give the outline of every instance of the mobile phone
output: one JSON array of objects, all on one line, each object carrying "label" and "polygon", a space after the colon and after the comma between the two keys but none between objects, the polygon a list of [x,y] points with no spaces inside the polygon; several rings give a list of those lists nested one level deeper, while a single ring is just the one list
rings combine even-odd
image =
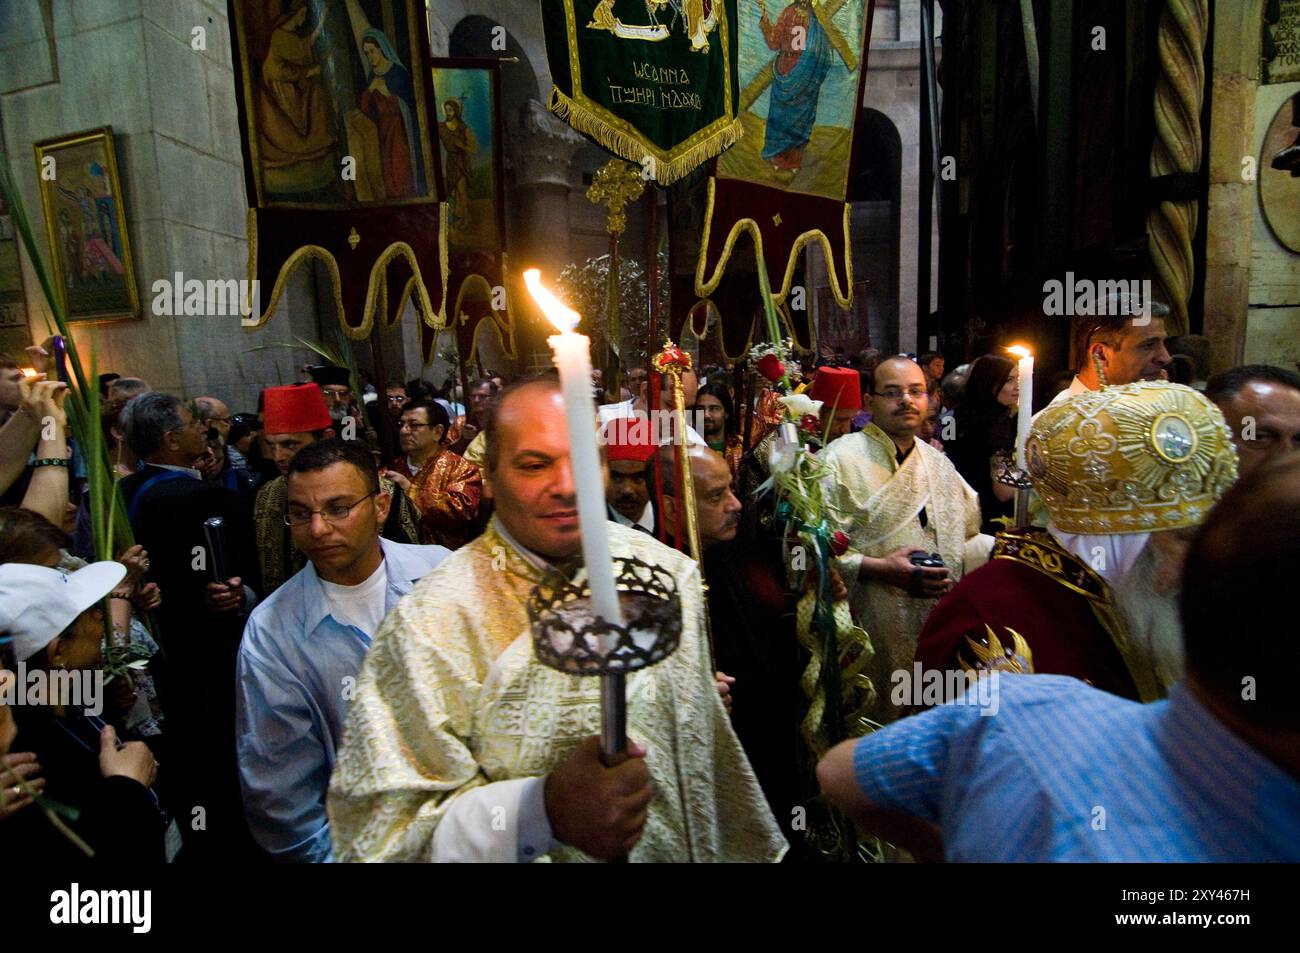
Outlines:
[{"label": "mobile phone", "polygon": [[65,383],[69,382],[66,357],[66,344],[62,335],[54,335],[53,340],[55,367],[58,380]]}]

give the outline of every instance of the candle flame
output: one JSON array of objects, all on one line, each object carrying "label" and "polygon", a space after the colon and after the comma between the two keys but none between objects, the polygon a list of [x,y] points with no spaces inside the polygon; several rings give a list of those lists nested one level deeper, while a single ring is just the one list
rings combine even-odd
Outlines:
[{"label": "candle flame", "polygon": [[37,376],[38,372],[33,368],[20,368],[21,372],[25,377],[29,379]]},{"label": "candle flame", "polygon": [[557,329],[563,333],[571,333],[577,325],[580,318],[578,314],[566,306],[547,288],[541,282],[539,269],[531,268],[523,273],[525,283],[534,300],[545,315]]},{"label": "candle flame", "polygon": [[1020,345],[1012,345],[1005,349],[1021,358],[1031,357],[1032,353],[1030,350]]}]

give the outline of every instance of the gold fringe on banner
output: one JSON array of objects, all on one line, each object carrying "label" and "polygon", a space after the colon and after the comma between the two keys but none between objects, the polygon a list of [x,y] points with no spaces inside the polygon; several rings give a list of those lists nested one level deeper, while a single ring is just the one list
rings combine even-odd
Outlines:
[{"label": "gold fringe on banner", "polygon": [[[710,297],[696,301],[689,310],[683,324],[683,330],[688,328],[694,337],[702,343],[707,339],[707,322],[710,313],[720,317],[720,310]],[[725,363],[734,364],[746,360],[754,340],[754,329],[758,319],[754,319],[750,325],[744,345],[737,353],[733,354],[728,352],[721,322],[716,322],[713,333],[717,341]],[[777,314],[786,332],[786,336],[793,340],[796,354],[813,354],[816,350],[815,325],[811,318],[808,319],[809,338],[814,343],[812,348],[806,350],[800,347],[792,315],[786,305],[783,303],[776,306]],[[705,329],[700,329],[698,315],[703,305]]]},{"label": "gold fringe on banner", "polygon": [[739,119],[719,119],[680,145],[666,152],[650,145],[630,125],[611,117],[597,106],[572,99],[553,86],[549,109],[579,132],[589,136],[614,155],[643,167],[645,157],[653,160],[654,180],[665,186],[683,177],[703,163],[720,154],[740,140],[743,131]]}]

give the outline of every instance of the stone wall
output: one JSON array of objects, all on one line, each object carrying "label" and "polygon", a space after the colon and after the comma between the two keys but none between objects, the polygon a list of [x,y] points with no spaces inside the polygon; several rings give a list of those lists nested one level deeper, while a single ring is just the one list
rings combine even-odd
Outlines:
[{"label": "stone wall", "polygon": [[[32,143],[106,125],[113,127],[122,188],[122,201],[141,299],[139,319],[76,326],[73,334],[86,360],[93,342],[101,370],[143,376],[159,389],[194,396],[213,393],[240,409],[251,409],[262,384],[294,381],[305,352],[278,348],[250,353],[254,346],[318,337],[313,273],[302,269],[291,281],[274,318],[265,330],[251,334],[241,329],[237,316],[201,315],[175,317],[151,314],[153,282],[181,274],[204,281],[247,277],[246,204],[225,2],[214,0],[5,0],[0,7],[0,114],[4,145],[43,253],[49,249],[33,158]],[[24,282],[33,339],[46,337],[48,309],[29,261],[24,263]],[[204,49],[196,49],[194,29],[201,28]]]}]

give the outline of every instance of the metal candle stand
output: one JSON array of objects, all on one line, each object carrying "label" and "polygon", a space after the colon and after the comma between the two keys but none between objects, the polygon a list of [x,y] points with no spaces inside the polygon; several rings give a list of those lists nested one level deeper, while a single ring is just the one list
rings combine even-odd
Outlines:
[{"label": "metal candle stand", "polygon": [[995,478],[997,482],[1015,488],[1013,523],[1014,529],[1029,525],[1028,498],[1032,485],[1027,472],[1016,466],[1014,453],[1007,451],[999,451],[994,455],[997,462]]},{"label": "metal candle stand", "polygon": [[678,647],[682,628],[680,599],[674,579],[667,570],[631,557],[614,557],[615,583],[626,624],[616,626],[593,614],[585,574],[581,582],[565,578],[557,572],[550,574],[531,591],[527,604],[537,659],[547,666],[569,675],[602,677],[601,706],[602,713],[601,760],[610,767],[626,758],[626,675],[661,662]]}]

